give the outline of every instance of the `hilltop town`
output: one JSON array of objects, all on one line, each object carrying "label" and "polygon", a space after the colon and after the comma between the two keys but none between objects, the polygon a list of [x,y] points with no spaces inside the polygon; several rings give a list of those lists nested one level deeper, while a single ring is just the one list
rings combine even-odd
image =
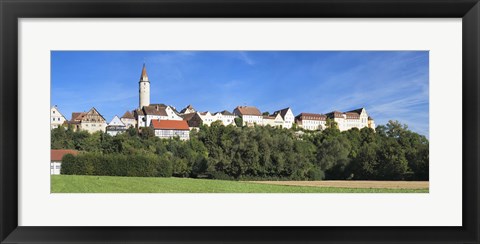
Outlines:
[{"label": "hilltop town", "polygon": [[190,130],[198,130],[202,124],[208,126],[217,121],[225,126],[231,125],[236,126],[267,126],[290,129],[294,127],[312,131],[326,129],[328,121],[335,122],[340,131],[345,131],[354,128],[360,129],[366,127],[375,129],[375,122],[368,114],[365,108],[361,108],[345,112],[333,111],[325,114],[308,112],[301,112],[296,117],[290,107],[277,110],[272,113],[262,112],[255,106],[238,106],[231,112],[227,110],[216,112],[199,112],[191,104],[179,111],[173,106],[160,103],[156,104],[150,103],[150,82],[144,63],[141,73],[139,84],[139,104],[137,108],[130,111],[126,111],[121,117],[115,116],[108,122],[94,106],[87,112],[73,112],[69,120],[61,113],[59,107],[55,106],[51,107],[51,129],[70,126],[76,131],[82,130],[91,133],[101,131],[114,136],[120,133],[124,133],[128,128],[135,128],[139,130],[146,127],[151,127],[158,138],[169,138],[178,137],[183,140],[188,140]]}]

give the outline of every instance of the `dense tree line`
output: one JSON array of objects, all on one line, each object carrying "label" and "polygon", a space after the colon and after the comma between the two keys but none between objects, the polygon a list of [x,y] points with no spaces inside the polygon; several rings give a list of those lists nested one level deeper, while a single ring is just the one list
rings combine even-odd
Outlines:
[{"label": "dense tree line", "polygon": [[178,139],[158,139],[150,129],[146,128],[140,134],[133,128],[122,134],[113,137],[107,134],[99,132],[92,134],[60,128],[52,130],[52,149],[75,149],[85,152],[78,156],[67,158],[68,163],[62,166],[62,174],[84,174],[107,175],[148,176],[207,177],[221,179],[268,179],[311,180],[334,179],[373,180],[429,180],[429,143],[426,137],[408,130],[407,126],[391,120],[387,125],[377,127],[375,133],[371,128],[356,129],[340,132],[333,123],[330,127],[322,131],[303,131],[299,129],[282,129],[265,126],[245,127],[225,126],[215,122],[210,126],[202,126],[199,131],[192,131],[189,141],[182,141]]}]

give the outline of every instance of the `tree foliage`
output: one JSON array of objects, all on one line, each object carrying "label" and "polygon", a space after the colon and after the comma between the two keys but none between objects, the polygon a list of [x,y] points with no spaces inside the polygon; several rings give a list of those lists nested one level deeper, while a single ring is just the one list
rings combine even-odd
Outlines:
[{"label": "tree foliage", "polygon": [[57,128],[52,130],[51,144],[53,149],[74,149],[84,152],[75,157],[68,154],[62,166],[62,174],[71,174],[147,176],[207,177],[220,179],[305,180],[338,179],[369,180],[429,180],[429,142],[427,138],[409,130],[407,126],[394,120],[385,125],[376,127],[376,132],[371,128],[356,129],[340,132],[336,126],[328,127],[322,131],[305,133],[299,136],[295,130],[260,126],[248,127],[224,126],[216,121],[209,126],[201,126],[199,131],[191,131],[190,140],[184,141],[178,139],[160,139],[154,136],[153,132],[145,129],[140,133],[133,129],[113,137],[104,133],[75,132],[70,129]]}]

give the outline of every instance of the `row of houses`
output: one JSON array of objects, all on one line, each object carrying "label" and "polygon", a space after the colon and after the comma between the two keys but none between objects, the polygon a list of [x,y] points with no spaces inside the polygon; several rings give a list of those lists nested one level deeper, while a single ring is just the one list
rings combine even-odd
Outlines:
[{"label": "row of houses", "polygon": [[[214,122],[219,121],[223,126],[236,125],[241,121],[243,126],[270,126],[280,128],[292,128],[295,123],[298,128],[309,130],[324,130],[327,126],[327,119],[336,122],[340,131],[344,131],[353,128],[362,128],[366,127],[375,129],[375,124],[373,119],[368,115],[366,109],[362,108],[345,112],[334,111],[326,114],[308,113],[300,113],[295,117],[291,108],[286,108],[275,111],[271,114],[267,112],[262,112],[257,108],[253,106],[238,106],[231,112],[226,110],[219,112],[197,112],[193,106],[189,105],[179,112],[172,106],[161,104],[151,104],[132,111],[126,111],[121,117],[115,116],[108,123],[95,107],[86,112],[73,112],[70,121],[65,118],[56,106],[51,108],[51,128],[69,125],[76,131],[82,130],[92,133],[99,131],[105,132],[113,136],[124,132],[130,127],[140,129],[144,127],[151,127],[154,131],[156,136],[163,138],[179,137],[181,139],[185,140],[189,139],[189,131],[193,129],[197,129],[202,125],[210,126]],[[238,118],[242,118],[238,122],[234,121]]]}]

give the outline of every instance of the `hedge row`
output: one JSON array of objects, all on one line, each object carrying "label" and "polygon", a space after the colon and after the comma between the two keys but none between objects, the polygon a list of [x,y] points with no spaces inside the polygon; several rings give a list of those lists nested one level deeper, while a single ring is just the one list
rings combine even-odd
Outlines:
[{"label": "hedge row", "polygon": [[151,154],[141,155],[104,154],[98,153],[81,153],[80,155],[74,156],[70,154],[65,155],[62,160],[61,174],[68,175],[91,175],[114,176],[152,177],[171,177],[173,170],[171,160],[168,155],[159,156]]}]

